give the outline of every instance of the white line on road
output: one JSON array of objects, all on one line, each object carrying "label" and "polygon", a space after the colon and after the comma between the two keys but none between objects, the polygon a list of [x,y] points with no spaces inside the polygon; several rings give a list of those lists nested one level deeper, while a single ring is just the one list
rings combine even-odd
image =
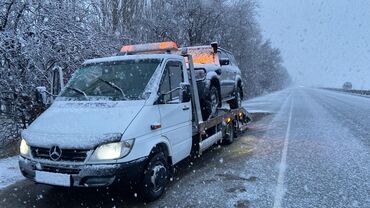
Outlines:
[{"label": "white line on road", "polygon": [[288,146],[290,132],[292,115],[293,104],[293,100],[292,100],[290,105],[290,109],[288,123],[285,137],[284,142],[283,150],[282,151],[282,156],[279,171],[277,183],[275,193],[273,208],[281,208],[281,205],[284,194],[284,180],[286,167],[286,163]]}]

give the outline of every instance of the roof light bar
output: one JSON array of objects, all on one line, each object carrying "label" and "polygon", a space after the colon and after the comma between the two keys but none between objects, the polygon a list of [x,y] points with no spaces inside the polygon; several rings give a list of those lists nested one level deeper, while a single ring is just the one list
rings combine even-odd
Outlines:
[{"label": "roof light bar", "polygon": [[120,51],[122,53],[130,54],[134,53],[151,52],[170,52],[176,50],[178,50],[177,44],[176,43],[172,41],[167,41],[169,42],[148,43],[149,44],[128,45],[123,46]]}]

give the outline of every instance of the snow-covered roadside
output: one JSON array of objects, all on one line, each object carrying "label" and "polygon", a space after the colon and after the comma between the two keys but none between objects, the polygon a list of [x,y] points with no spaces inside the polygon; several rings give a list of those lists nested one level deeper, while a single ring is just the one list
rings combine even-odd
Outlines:
[{"label": "snow-covered roadside", "polygon": [[14,156],[12,157],[11,157],[3,159],[0,160],[0,190],[22,179],[23,179],[23,177],[19,169],[18,162],[18,156]]}]

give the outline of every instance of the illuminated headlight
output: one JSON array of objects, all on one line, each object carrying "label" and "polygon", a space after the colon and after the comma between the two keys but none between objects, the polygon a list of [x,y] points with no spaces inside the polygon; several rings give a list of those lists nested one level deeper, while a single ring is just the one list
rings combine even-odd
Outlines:
[{"label": "illuminated headlight", "polygon": [[20,154],[23,156],[29,156],[30,152],[30,148],[26,141],[23,139],[21,140],[20,149]]},{"label": "illuminated headlight", "polygon": [[195,75],[196,81],[203,81],[206,77],[206,73],[205,69],[201,68],[197,68],[196,70],[195,68]]},{"label": "illuminated headlight", "polygon": [[118,159],[124,157],[129,154],[132,148],[134,143],[134,139],[130,139],[132,140],[127,140],[119,142],[110,143],[101,145],[102,146],[97,147],[92,156],[90,160],[94,161],[107,160],[111,160]]}]

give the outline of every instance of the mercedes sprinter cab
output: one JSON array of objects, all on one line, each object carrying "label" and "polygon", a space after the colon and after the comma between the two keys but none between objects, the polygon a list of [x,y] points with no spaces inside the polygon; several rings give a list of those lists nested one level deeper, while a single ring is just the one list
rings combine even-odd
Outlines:
[{"label": "mercedes sprinter cab", "polygon": [[[26,129],[22,133],[19,162],[21,171],[24,176],[38,183],[69,187],[93,187],[108,186],[118,182],[139,187],[143,197],[148,200],[154,200],[162,195],[172,166],[190,155],[194,141],[194,137],[200,130],[197,126],[191,125],[195,122],[203,124],[203,129],[207,127],[201,121],[194,121],[201,116],[199,111],[192,111],[193,106],[199,106],[199,98],[193,100],[192,95],[197,94],[196,89],[189,83],[188,70],[183,56],[169,53],[173,50],[178,50],[175,42],[163,42],[150,44],[124,46],[121,50],[122,55],[88,60],[77,70],[47,110],[43,113]],[[196,145],[203,150],[222,138],[221,132]]]}]

